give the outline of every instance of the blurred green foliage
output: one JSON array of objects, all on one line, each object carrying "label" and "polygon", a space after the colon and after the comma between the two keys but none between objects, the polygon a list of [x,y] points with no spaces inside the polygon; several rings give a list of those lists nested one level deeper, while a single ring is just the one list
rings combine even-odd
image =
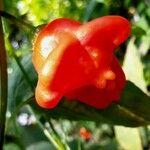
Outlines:
[{"label": "blurred green foliage", "polygon": [[[90,150],[104,149],[105,150],[119,150],[123,149],[130,150],[134,149],[133,145],[134,141],[132,143],[119,136],[120,139],[117,143],[117,139],[115,135],[120,135],[120,129],[112,125],[118,124],[130,126],[146,125],[150,123],[142,123],[143,119],[149,122],[149,113],[150,100],[148,96],[150,91],[150,0],[126,0],[122,1],[118,0],[40,0],[11,0],[13,1],[4,0],[4,11],[5,11],[18,18],[19,24],[11,20],[11,16],[9,19],[3,19],[3,23],[5,39],[5,45],[8,56],[8,71],[9,81],[8,88],[9,90],[6,129],[4,150],[23,150],[25,149],[30,150],[34,149],[39,150],[43,150],[56,149],[56,145],[60,145],[58,149],[64,149],[79,150],[83,149]],[[90,108],[82,105],[80,110],[73,106],[74,110],[73,111],[68,109],[68,104],[64,103],[65,108],[59,108],[53,113],[44,110],[40,108],[34,107],[33,98],[29,98],[33,95],[36,84],[37,78],[36,74],[31,63],[32,43],[33,38],[32,29],[28,30],[24,29],[24,22],[35,27],[38,27],[60,17],[66,17],[85,22],[94,18],[106,15],[115,15],[113,14],[123,16],[130,20],[132,27],[132,34],[128,41],[121,46],[116,54],[120,61],[123,62],[125,70],[130,80],[139,87],[139,89],[131,84],[127,84],[127,91],[124,92],[122,97],[124,98],[119,105],[120,107],[113,105],[108,110],[100,111],[96,111],[91,108],[92,113],[88,111]],[[143,149],[148,150],[150,146],[150,126],[135,128],[137,130],[127,129],[123,129],[124,131],[128,131],[132,130],[132,138],[140,139],[136,145]],[[81,127],[85,127],[88,131],[92,133],[92,138],[88,141],[81,138],[79,133]],[[71,121],[59,118],[58,114],[74,116],[71,120],[75,119],[79,121]],[[89,117],[93,114],[93,120],[100,119],[96,122],[88,121],[83,121],[87,116]],[[132,96],[136,96],[136,99],[132,100]],[[145,94],[138,89],[144,90]],[[25,105],[28,104],[28,98],[30,102],[30,105]],[[51,118],[52,116],[58,118],[56,119]],[[113,123],[111,124],[103,124],[106,123]],[[81,116],[83,114],[86,116]]]}]

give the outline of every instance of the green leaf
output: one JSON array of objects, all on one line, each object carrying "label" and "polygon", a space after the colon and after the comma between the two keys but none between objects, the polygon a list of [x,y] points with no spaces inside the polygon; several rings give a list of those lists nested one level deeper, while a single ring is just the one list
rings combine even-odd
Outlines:
[{"label": "green leaf", "polygon": [[[150,30],[147,30],[147,35],[146,35],[141,38],[141,42],[139,46],[139,52],[140,52],[142,56],[146,56],[147,52],[148,53],[150,46]],[[148,56],[148,55],[147,54],[147,56]]]},{"label": "green leaf", "polygon": [[[17,63],[13,60],[11,61],[10,72],[8,78],[8,86],[8,110],[11,112],[22,102],[29,98],[33,93],[30,86],[24,76],[20,69],[17,65]],[[26,55],[22,60],[22,61],[20,60],[22,64],[23,65],[26,72],[30,78],[32,82],[32,85],[35,86],[37,79],[37,77],[35,71],[31,62],[31,55]]]},{"label": "green leaf", "polygon": [[16,150],[21,150],[21,149],[17,144],[13,143],[9,143],[9,144],[4,145],[4,150],[11,150],[9,149]]},{"label": "green leaf", "polygon": [[[33,97],[30,104],[33,110],[39,117],[44,115],[45,116],[51,118],[51,117],[57,119],[62,118],[66,118],[70,120],[85,120],[99,122],[108,123],[114,125],[122,125],[131,127],[141,126],[150,124],[150,97],[148,96],[137,87],[132,82],[128,81],[121,95],[120,102],[111,104],[108,108],[104,109],[97,109],[84,104],[79,102],[80,101],[69,101],[64,98],[58,106],[54,109],[44,109],[39,107],[36,103]],[[14,79],[12,78],[14,81],[11,86],[17,88],[12,88],[10,93],[14,94],[14,101],[19,101],[16,105],[20,105],[21,101],[24,101],[27,96],[27,95],[31,94],[27,88],[27,82],[25,85],[25,80],[22,76],[24,75],[20,72],[18,71],[14,73],[16,74]],[[32,80],[34,81],[36,80],[36,76],[31,74],[33,70],[30,59],[26,59],[29,61],[24,61],[22,62],[23,66],[28,63],[29,64],[27,68],[26,69],[27,72],[30,72],[30,76],[32,76]],[[22,79],[17,82],[20,77]]]},{"label": "green leaf", "polygon": [[121,96],[121,99],[119,103],[115,103],[105,109],[96,109],[92,107],[86,105],[77,101],[72,102],[65,100],[60,103],[55,109],[48,109],[50,110],[40,108],[36,103],[32,101],[32,107],[35,112],[36,113],[40,115],[45,115],[48,117],[52,117],[57,119],[60,118],[66,118],[72,120],[86,120],[98,122],[108,123],[114,125],[121,125],[133,127],[146,125],[150,124],[150,98],[146,95],[137,87],[132,83],[128,81],[124,90]]},{"label": "green leaf", "polygon": [[138,26],[134,25],[132,27],[132,35],[137,36],[135,37],[140,37],[146,34],[146,31],[142,28]]},{"label": "green leaf", "polygon": [[[144,78],[146,83],[148,84],[146,85],[150,85],[150,55],[148,51],[150,51],[149,47],[150,49],[150,41],[149,43],[150,39],[150,36],[148,36],[144,38],[142,43],[140,47],[141,52],[143,52],[144,56],[142,59],[144,66],[144,71],[143,69],[144,74]],[[143,50],[145,51],[142,51]]]},{"label": "green leaf", "polygon": [[125,72],[126,78],[131,81],[141,89],[145,92],[147,92],[146,87],[146,85],[143,74],[143,68],[144,68],[142,63],[140,59],[140,54],[139,56],[138,50],[135,45],[134,43],[135,39],[133,37],[129,42],[125,56],[124,62],[123,64],[123,68]]},{"label": "green leaf", "polygon": [[27,148],[27,150],[55,150],[54,147],[51,146],[49,142],[43,141],[35,143],[32,144],[32,145]]},{"label": "green leaf", "polygon": [[115,126],[115,134],[118,141],[120,145],[123,149],[130,150],[143,150],[142,146],[142,142],[140,134],[139,128],[129,128],[121,126]]},{"label": "green leaf", "polygon": [[83,21],[86,22],[89,20],[94,9],[96,7],[97,1],[93,0],[89,1],[89,4],[87,5],[84,17]]},{"label": "green leaf", "polygon": [[[40,128],[38,125],[39,124],[30,124],[32,125],[27,125],[23,126],[19,125],[18,126],[19,133],[18,134],[19,138],[23,144],[25,147],[26,145],[26,147],[31,145],[31,143],[36,143],[42,141],[42,140],[48,142],[47,138],[45,137]],[[22,139],[20,138],[23,137]],[[32,136],[29,136],[30,135]]]}]

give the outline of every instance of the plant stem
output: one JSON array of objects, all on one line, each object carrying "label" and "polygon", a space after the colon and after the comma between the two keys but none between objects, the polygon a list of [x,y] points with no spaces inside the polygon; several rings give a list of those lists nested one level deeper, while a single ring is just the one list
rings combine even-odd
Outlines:
[{"label": "plant stem", "polygon": [[[49,122],[50,127],[52,130],[53,134],[54,134],[57,141],[58,141],[59,145],[63,145],[61,146],[65,148],[65,150],[70,150],[70,148],[66,142],[64,143],[63,143],[61,138],[55,129],[51,120]],[[48,119],[47,118],[47,120],[48,120]]]},{"label": "plant stem", "polygon": [[[1,41],[0,46],[0,149],[2,150],[3,148],[4,141],[5,125],[6,116],[7,102],[7,64],[6,53],[4,43],[4,39],[2,25],[2,20],[0,16],[0,43]],[[0,8],[2,5],[2,0],[0,2]],[[2,9],[1,7],[0,9]]]},{"label": "plant stem", "polygon": [[43,132],[44,134],[54,146],[57,150],[66,150],[63,144],[57,142],[57,139],[56,141],[54,134],[53,136],[51,132],[50,134],[49,128],[48,130],[47,127],[44,126],[42,122],[41,122],[36,114],[35,112],[34,114],[34,112],[30,106],[29,105],[29,110],[36,118],[37,123]]}]

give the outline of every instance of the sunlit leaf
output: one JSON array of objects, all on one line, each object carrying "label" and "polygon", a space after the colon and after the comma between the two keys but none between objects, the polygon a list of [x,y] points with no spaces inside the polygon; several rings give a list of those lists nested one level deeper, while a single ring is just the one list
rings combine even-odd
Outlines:
[{"label": "sunlit leaf", "polygon": [[133,37],[129,42],[125,56],[124,62],[123,64],[123,68],[125,72],[126,78],[131,81],[141,89],[145,92],[146,92],[146,85],[144,80],[143,71],[143,66],[141,61],[140,58],[138,51],[134,43],[135,39]]},{"label": "sunlit leaf", "polygon": [[139,130],[138,128],[129,128],[121,126],[115,126],[115,134],[118,141],[121,147],[126,150],[143,150],[142,146],[142,142]]}]

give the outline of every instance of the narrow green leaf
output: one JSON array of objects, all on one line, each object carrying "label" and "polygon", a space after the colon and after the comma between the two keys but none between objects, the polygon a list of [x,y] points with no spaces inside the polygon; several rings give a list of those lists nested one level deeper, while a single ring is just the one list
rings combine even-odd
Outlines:
[{"label": "narrow green leaf", "polygon": [[133,127],[146,125],[150,124],[150,98],[146,95],[138,88],[132,83],[131,82],[127,82],[127,84],[122,94],[120,102],[112,104],[111,106],[105,109],[96,109],[92,107],[86,105],[77,101],[71,102],[66,100],[62,101],[55,109],[46,110],[48,109],[43,109],[36,105],[36,103],[32,101],[32,108],[40,115],[44,115],[55,118],[67,118],[71,120],[86,120],[100,122],[108,123],[114,125],[120,125],[129,126]]}]

